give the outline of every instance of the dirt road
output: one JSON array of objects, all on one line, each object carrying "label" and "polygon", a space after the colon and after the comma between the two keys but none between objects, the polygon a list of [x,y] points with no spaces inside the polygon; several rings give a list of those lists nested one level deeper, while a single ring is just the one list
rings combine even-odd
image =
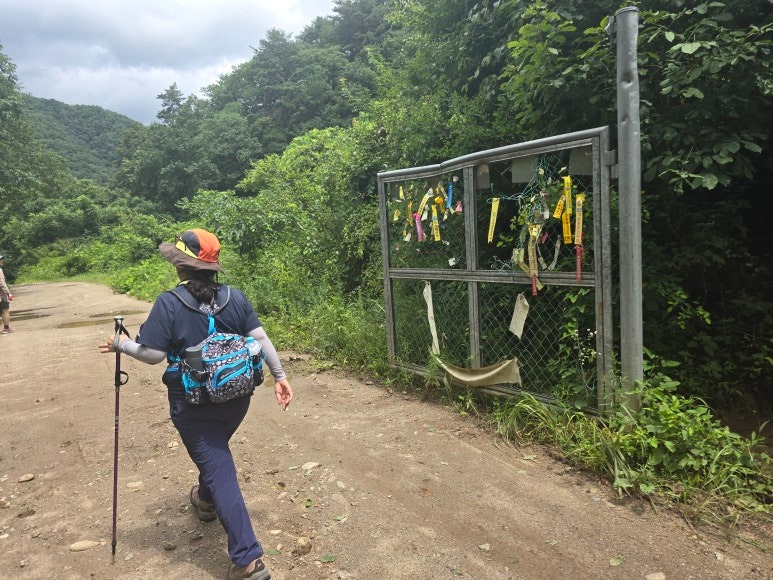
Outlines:
[{"label": "dirt road", "polygon": [[[541,447],[511,448],[453,411],[339,371],[325,371],[307,357],[281,353],[297,397],[286,413],[280,410],[269,387],[258,389],[246,420],[232,442],[246,500],[274,579],[385,579],[772,578],[773,556],[747,544],[728,543],[688,524],[674,513],[640,502],[619,502],[602,484],[555,461]],[[114,314],[123,314],[133,333],[151,305],[87,283],[14,286],[12,321],[18,332],[0,337],[0,578],[70,579],[93,578],[224,578],[229,564],[220,523],[200,523],[190,511],[186,494],[195,480],[194,468],[170,423],[160,368],[122,357],[130,381],[121,389],[117,555],[111,559],[114,416],[113,355],[99,355],[96,344],[112,332]],[[97,544],[83,551],[70,551],[78,542]],[[756,539],[770,545],[770,535]]]}]

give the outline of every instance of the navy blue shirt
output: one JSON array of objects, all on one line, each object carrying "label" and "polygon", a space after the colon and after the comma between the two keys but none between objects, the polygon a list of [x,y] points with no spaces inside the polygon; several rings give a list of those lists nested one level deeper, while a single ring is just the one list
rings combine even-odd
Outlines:
[{"label": "navy blue shirt", "polygon": [[[155,302],[145,322],[141,326],[137,338],[137,343],[178,356],[188,347],[198,344],[208,336],[208,316],[204,313],[191,310],[176,296],[170,290],[160,295]],[[230,296],[226,304],[214,317],[217,331],[238,334],[245,336],[262,325],[253,307],[242,291],[230,287]],[[229,287],[221,284],[215,302],[216,307],[226,301]],[[175,290],[182,294],[189,304],[197,304],[197,302],[184,286],[180,286]]]}]

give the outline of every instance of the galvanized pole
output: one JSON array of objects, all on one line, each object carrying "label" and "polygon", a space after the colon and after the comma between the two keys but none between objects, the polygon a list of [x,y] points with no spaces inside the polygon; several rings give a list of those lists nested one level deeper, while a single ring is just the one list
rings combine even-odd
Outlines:
[{"label": "galvanized pole", "polygon": [[618,127],[620,255],[621,329],[621,367],[623,383],[622,401],[637,412],[641,406],[641,397],[631,393],[643,376],[642,263],[641,240],[641,159],[639,107],[640,103],[637,58],[638,26],[638,7],[627,7],[615,12],[613,28],[617,38],[617,119]]}]

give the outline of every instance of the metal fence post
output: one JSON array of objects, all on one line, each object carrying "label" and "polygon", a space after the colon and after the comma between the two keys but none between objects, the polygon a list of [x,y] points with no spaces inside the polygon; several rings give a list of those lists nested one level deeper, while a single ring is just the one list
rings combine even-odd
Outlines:
[{"label": "metal fence post", "polygon": [[615,12],[613,30],[616,34],[617,82],[617,112],[619,168],[620,258],[621,326],[621,369],[623,377],[623,400],[631,409],[638,411],[641,406],[641,396],[630,393],[643,378],[642,264],[641,241],[641,156],[639,107],[640,103],[637,58],[638,26],[638,7],[627,7]]}]

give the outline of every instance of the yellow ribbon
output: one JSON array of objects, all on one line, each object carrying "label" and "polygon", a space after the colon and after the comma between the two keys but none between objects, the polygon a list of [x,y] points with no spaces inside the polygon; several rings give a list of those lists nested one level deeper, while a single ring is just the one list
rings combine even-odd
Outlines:
[{"label": "yellow ribbon", "polygon": [[565,198],[566,208],[566,212],[571,215],[572,211],[572,200],[571,196],[572,186],[572,180],[571,176],[564,176],[563,179],[564,183],[563,192]]},{"label": "yellow ribbon", "polygon": [[574,241],[575,245],[582,245],[583,225],[583,206],[585,198],[585,194],[578,194],[576,197],[576,205],[575,228],[575,232]]},{"label": "yellow ribbon", "polygon": [[530,276],[536,276],[538,273],[537,250],[536,252],[538,238],[541,227],[535,224],[528,224],[529,232],[528,257],[529,272]]},{"label": "yellow ribbon", "polygon": [[498,211],[498,208],[500,200],[499,198],[492,198],[492,208],[490,218],[489,228],[488,233],[488,243],[491,243],[493,240],[494,233]]},{"label": "yellow ribbon", "polygon": [[426,205],[433,194],[432,188],[429,189],[422,199],[419,205],[417,212],[420,216],[424,216],[424,212]]},{"label": "yellow ribbon", "polygon": [[562,195],[559,199],[556,205],[553,215],[553,217],[557,219],[560,218],[563,212],[565,201],[565,196]]},{"label": "yellow ribbon", "polygon": [[563,238],[565,244],[572,244],[572,239],[571,226],[570,215],[567,211],[562,214]]}]

